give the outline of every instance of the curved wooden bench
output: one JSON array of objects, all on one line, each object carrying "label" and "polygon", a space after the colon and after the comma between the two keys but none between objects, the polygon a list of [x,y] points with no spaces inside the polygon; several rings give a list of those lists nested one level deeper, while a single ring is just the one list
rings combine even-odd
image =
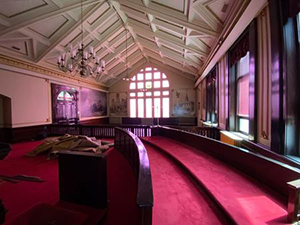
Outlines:
[{"label": "curved wooden bench", "polygon": [[139,138],[135,135],[127,130],[119,128],[115,128],[115,143],[114,147],[122,153],[126,158],[129,162],[134,173],[137,179],[137,194],[136,201],[139,211],[139,225],[152,225],[152,217],[153,197],[152,182],[149,161],[146,149]]},{"label": "curved wooden bench", "polygon": [[[150,137],[144,138],[165,152],[183,166],[208,191],[215,200],[237,224],[243,224],[266,221],[270,222],[287,223],[287,208],[286,204],[288,197],[288,182],[300,178],[299,170],[259,155],[201,136],[169,128],[159,127],[151,133],[159,135],[158,137]],[[166,136],[169,141],[164,143]],[[271,210],[267,213],[266,214],[266,210]],[[269,221],[273,219],[277,221]],[[272,189],[277,192],[269,190]]]}]

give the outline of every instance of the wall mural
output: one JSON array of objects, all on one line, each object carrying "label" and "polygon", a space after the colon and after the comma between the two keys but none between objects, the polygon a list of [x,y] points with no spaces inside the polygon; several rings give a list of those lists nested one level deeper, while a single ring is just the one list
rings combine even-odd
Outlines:
[{"label": "wall mural", "polygon": [[107,93],[105,92],[98,91],[91,89],[85,88],[81,88],[80,93],[81,114],[81,117],[92,117],[103,116],[107,116]]},{"label": "wall mural", "polygon": [[193,89],[181,89],[177,90],[172,90],[173,96],[173,111],[172,116],[195,116],[195,90]]},{"label": "wall mural", "polygon": [[109,108],[110,116],[127,116],[127,93],[123,92],[124,93],[110,93],[109,98]]}]

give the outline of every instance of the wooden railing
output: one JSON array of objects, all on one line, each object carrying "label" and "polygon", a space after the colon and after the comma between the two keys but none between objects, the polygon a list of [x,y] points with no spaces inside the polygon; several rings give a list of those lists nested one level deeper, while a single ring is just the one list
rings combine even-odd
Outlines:
[{"label": "wooden railing", "polygon": [[119,128],[115,128],[115,149],[119,150],[128,160],[134,172],[137,179],[137,197],[136,201],[139,209],[139,225],[151,225],[152,223],[153,194],[150,168],[148,156],[145,148],[140,139],[135,135],[127,130]]},{"label": "wooden railing", "polygon": [[253,153],[247,150],[239,148],[202,136],[167,127],[157,127],[152,130],[153,134],[173,139],[191,146],[201,151],[207,152],[216,158],[234,167],[260,181],[267,186],[288,198],[289,194],[289,190],[287,182],[299,179],[300,177],[300,170],[283,163],[263,156],[259,154]]},{"label": "wooden railing", "polygon": [[[67,133],[73,135],[85,135],[90,137],[105,138],[114,138],[115,136],[115,126],[113,125],[70,125],[52,124],[54,125],[49,125],[49,133],[52,135],[63,135]],[[140,137],[151,136],[151,126],[139,125],[124,125],[122,126],[118,126],[131,132],[137,136]]]},{"label": "wooden railing", "polygon": [[208,137],[216,140],[220,140],[220,130],[218,128],[212,127],[196,127],[178,126],[167,126],[178,130],[179,130],[183,131],[200,135]]}]

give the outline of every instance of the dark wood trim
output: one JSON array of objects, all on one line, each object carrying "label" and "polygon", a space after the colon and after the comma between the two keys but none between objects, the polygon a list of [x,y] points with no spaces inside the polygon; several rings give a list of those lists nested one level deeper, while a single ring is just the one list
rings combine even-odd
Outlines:
[{"label": "dark wood trim", "polygon": [[77,204],[80,204],[100,209],[104,209],[107,208],[107,159],[106,154],[96,154],[88,152],[61,151],[59,154],[59,186],[60,200]]},{"label": "dark wood trim", "polygon": [[109,124],[109,117],[105,117],[103,118],[98,118],[86,120],[81,120],[80,119],[79,124],[86,125],[98,125],[105,124]]},{"label": "dark wood trim", "polygon": [[270,9],[271,47],[271,113],[271,150],[275,152],[280,154],[284,154],[285,125],[284,115],[285,103],[284,99],[285,74],[285,69],[283,65],[283,28],[282,30],[283,25],[281,8],[282,8],[280,0],[270,0],[269,5]]},{"label": "dark wood trim", "polygon": [[137,136],[130,132],[124,129],[116,128],[115,131],[116,132],[115,139],[115,148],[121,152],[125,157],[128,161],[137,179],[137,193],[136,202],[139,209],[139,216],[138,214],[139,221],[139,225],[151,225],[152,223],[153,194],[151,174],[149,161],[146,149],[141,141]]},{"label": "dark wood trim", "polygon": [[256,79],[257,77],[257,59],[258,55],[257,46],[257,29],[256,20],[253,20],[249,26],[249,45],[250,59],[249,66],[249,135],[248,133],[249,140],[253,141],[257,141],[257,101],[258,79]]},{"label": "dark wood trim", "polygon": [[25,141],[29,141],[37,139],[41,139],[43,138],[38,138],[38,135],[48,130],[49,128],[49,124],[45,124],[45,125],[32,126],[16,128],[12,128],[12,136],[11,143],[15,143]]},{"label": "dark wood trim", "polygon": [[11,143],[12,141],[12,128],[0,128],[0,142],[2,142]]},{"label": "dark wood trim", "polygon": [[[296,17],[291,18],[291,17],[286,18],[284,15],[284,28],[283,26],[284,37],[284,46],[285,68],[286,80],[284,89],[286,93],[285,118],[285,138],[285,154],[289,155],[300,156],[300,103],[299,99],[300,91],[299,87],[300,81],[300,75],[299,77],[300,69],[300,58],[298,36],[297,21]],[[289,15],[292,13],[283,13],[285,15]],[[295,4],[295,8],[297,8],[296,2]],[[288,12],[288,9],[284,10]],[[287,7],[287,5],[284,6]]]}]

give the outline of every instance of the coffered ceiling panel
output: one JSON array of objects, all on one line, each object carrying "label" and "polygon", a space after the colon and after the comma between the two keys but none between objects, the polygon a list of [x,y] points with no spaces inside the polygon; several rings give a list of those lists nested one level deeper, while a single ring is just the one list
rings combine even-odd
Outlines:
[{"label": "coffered ceiling panel", "polygon": [[[117,82],[129,73],[138,70],[144,63],[150,63],[167,68],[171,71],[192,80],[197,79],[202,68],[217,45],[223,38],[224,28],[229,24],[234,24],[239,18],[234,10],[245,9],[251,0],[113,0],[57,0],[0,0],[0,51],[4,54],[57,70],[57,57],[64,52],[68,52],[70,45],[77,46],[83,41],[86,50],[92,47],[100,58],[106,62],[105,71],[99,76],[86,78],[96,83],[109,86]],[[72,75],[66,72],[66,76]],[[236,16],[227,17],[231,14]]]}]

